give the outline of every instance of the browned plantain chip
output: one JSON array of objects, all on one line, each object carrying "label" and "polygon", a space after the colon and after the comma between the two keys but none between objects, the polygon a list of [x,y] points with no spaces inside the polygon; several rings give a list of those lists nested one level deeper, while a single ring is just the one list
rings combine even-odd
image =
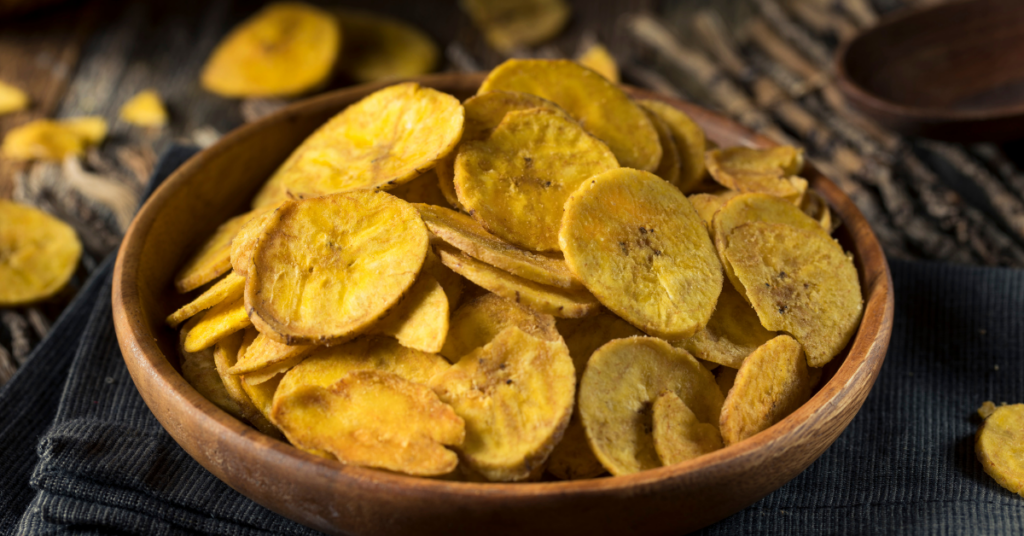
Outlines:
[{"label": "browned plantain chip", "polygon": [[534,337],[555,342],[560,338],[553,316],[537,313],[491,292],[473,299],[460,307],[452,316],[447,340],[440,353],[451,361],[456,362],[463,356],[488,343],[508,326],[515,326]]}]

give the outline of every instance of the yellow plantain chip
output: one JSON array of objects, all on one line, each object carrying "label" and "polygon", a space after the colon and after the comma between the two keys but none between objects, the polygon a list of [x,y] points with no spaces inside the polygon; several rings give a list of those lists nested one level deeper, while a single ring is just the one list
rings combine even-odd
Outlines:
[{"label": "yellow plantain chip", "polygon": [[[820,225],[792,204],[775,196],[759,193],[747,193],[730,198],[714,216],[712,222],[712,236],[726,275],[737,291],[748,300],[747,290],[737,276],[725,254],[729,235],[738,226],[753,222],[766,222],[786,224],[811,231],[821,231]],[[828,233],[819,233],[826,237]]]},{"label": "yellow plantain chip", "polygon": [[247,376],[240,376],[240,381],[243,389],[253,403],[268,422],[271,422],[271,413],[274,396],[285,374],[281,373],[265,381],[255,384],[251,382]]},{"label": "yellow plantain chip", "polygon": [[621,166],[650,171],[655,170],[663,155],[655,128],[639,106],[632,101],[621,89],[597,73],[569,60],[510,59],[492,70],[480,87],[478,95],[495,90],[517,91],[536,95],[556,103],[581,123],[585,130],[607,144]]},{"label": "yellow plantain chip", "polygon": [[504,241],[488,232],[475,220],[468,216],[443,207],[415,204],[428,229],[439,238],[470,256],[512,274],[538,283],[560,287],[582,289],[584,285],[573,276],[562,259],[525,250]]},{"label": "yellow plantain chip", "polygon": [[444,344],[449,328],[449,304],[446,294],[438,281],[428,274],[422,272],[411,287],[407,294],[390,313],[381,319],[371,331],[375,333],[381,333],[395,337],[400,344],[406,347],[432,353],[438,353]]},{"label": "yellow plantain chip", "polygon": [[108,123],[102,116],[81,116],[77,117],[67,118],[59,120],[58,124],[63,127],[69,130],[80,138],[87,147],[98,145],[104,141],[108,132]]},{"label": "yellow plantain chip", "polygon": [[714,180],[726,188],[744,193],[763,193],[783,198],[798,205],[807,187],[806,180],[793,176],[801,172],[804,162],[802,149],[789,146],[779,146],[767,149],[757,149],[745,147],[735,147],[711,150],[706,153],[705,160],[708,171]]},{"label": "yellow plantain chip", "polygon": [[242,297],[233,300],[223,301],[212,307],[201,316],[197,317],[198,321],[190,331],[184,344],[187,351],[196,352],[209,347],[230,334],[253,325],[246,313]]},{"label": "yellow plantain chip", "polygon": [[663,155],[658,167],[653,173],[671,184],[678,186],[680,176],[681,168],[680,156],[672,135],[665,121],[650,111],[645,109],[644,111],[651,121],[658,133],[659,139],[663,149]]},{"label": "yellow plantain chip", "polygon": [[217,372],[229,397],[238,405],[242,419],[246,420],[263,433],[276,437],[281,437],[277,430],[262,414],[242,388],[241,382],[238,376],[228,373],[228,369],[235,363],[245,336],[253,336],[256,332],[252,327],[244,331],[237,332],[218,342],[214,347],[214,360]]},{"label": "yellow plantain chip", "polygon": [[0,199],[0,307],[9,307],[25,305],[51,297],[65,286],[77,268],[82,246],[73,228],[59,219],[37,209]]},{"label": "yellow plantain chip", "polygon": [[[200,246],[198,250],[180,270],[175,277],[175,285],[178,291],[182,293],[191,291],[211,281],[232,269],[231,256],[233,239],[247,223],[261,215],[262,211],[255,210],[234,217],[221,224],[211,236]],[[237,273],[244,276],[244,270]]]},{"label": "yellow plantain chip", "polygon": [[509,300],[538,312],[561,318],[579,318],[596,313],[600,307],[600,303],[591,293],[584,289],[566,289],[539,284],[498,269],[467,256],[450,247],[440,244],[436,247],[442,263],[479,286]]},{"label": "yellow plantain chip", "polygon": [[433,167],[437,160],[451,152],[460,139],[463,127],[464,113],[460,102],[450,95],[409,82],[390,86],[376,92],[353,104],[332,118],[306,139],[277,170],[257,194],[253,202],[254,207],[273,205],[292,195],[300,197],[311,197],[331,193],[368,189],[389,189],[416,178]]},{"label": "yellow plantain chip", "polygon": [[439,185],[438,177],[434,170],[430,170],[422,175],[408,182],[387,191],[393,195],[401,199],[410,203],[421,203],[430,205],[434,205],[445,208],[450,208],[451,206]]},{"label": "yellow plantain chip", "polygon": [[714,193],[704,193],[692,194],[687,197],[701,218],[705,223],[710,232],[713,228],[713,216],[731,199],[740,194],[731,190],[724,190]]},{"label": "yellow plantain chip", "polygon": [[244,277],[246,273],[253,248],[263,232],[265,226],[273,217],[274,209],[261,210],[250,211],[251,216],[244,222],[230,241],[230,252],[229,257],[231,268],[234,272]]},{"label": "yellow plantain chip", "polygon": [[9,130],[4,137],[0,152],[5,157],[15,160],[28,160],[39,159],[60,161],[69,156],[83,156],[87,148],[101,144],[107,133],[107,123],[102,117],[91,116],[65,119],[57,121],[43,119],[32,121]]},{"label": "yellow plantain chip", "polygon": [[341,29],[336,18],[322,9],[300,2],[279,2],[268,5],[236,26],[216,47],[202,69],[200,81],[203,89],[225,97],[285,97],[298,95],[322,85],[328,80],[341,48]]},{"label": "yellow plantain chip", "polygon": [[660,394],[667,390],[676,394],[693,412],[700,422],[718,422],[723,398],[711,372],[684,350],[672,348],[666,341],[650,337],[633,337],[614,340],[601,347],[592,355],[581,380],[579,394],[579,410],[588,439],[595,455],[613,475],[622,475],[660,466],[652,435],[652,405]]},{"label": "yellow plantain chip", "polygon": [[547,472],[562,480],[574,480],[594,478],[608,472],[594,454],[587,440],[586,433],[578,412],[574,410],[561,440],[555,447],[549,457],[546,467]]},{"label": "yellow plantain chip", "polygon": [[688,200],[679,190],[651,173],[624,168],[604,173],[586,182],[566,202],[559,239],[568,266],[603,305],[646,333],[672,340],[689,337],[707,325],[722,287],[722,268],[706,228]]},{"label": "yellow plantain chip", "polygon": [[767,329],[789,333],[802,345],[807,355],[807,366],[822,367],[844,348],[856,330],[863,312],[863,300],[857,272],[851,256],[844,253],[841,246],[819,228],[810,231],[783,224],[755,222],[738,227],[729,236],[725,255],[747,291],[747,295],[763,326]]},{"label": "yellow plantain chip", "polygon": [[305,353],[301,353],[297,355],[293,355],[288,359],[277,362],[252,373],[244,374],[250,384],[257,385],[270,380],[282,374],[286,373],[291,369],[301,363],[305,358]]},{"label": "yellow plantain chip", "polygon": [[[526,93],[506,91],[493,91],[488,93],[469,98],[463,104],[465,112],[465,124],[460,143],[486,139],[510,111],[526,110],[536,108],[549,109],[568,118],[567,114],[555,104],[540,97]],[[435,169],[437,173],[439,186],[444,196],[455,209],[464,210],[458,199],[454,184],[456,150],[439,160]]]},{"label": "yellow plantain chip", "polygon": [[230,271],[226,276],[212,286],[191,302],[183,306],[167,317],[166,321],[169,326],[174,327],[202,311],[226,301],[233,301],[241,297],[245,282],[245,277]]},{"label": "yellow plantain chip", "polygon": [[457,363],[431,380],[431,386],[442,401],[449,403],[466,422],[466,441],[459,449],[468,465],[491,481],[516,481],[525,479],[544,462],[562,435],[572,413],[576,381],[567,346],[561,340],[548,341],[533,337],[512,325],[497,335],[492,341],[468,354]]},{"label": "yellow plantain chip", "polygon": [[428,248],[424,263],[422,269],[422,273],[430,274],[443,288],[448,300],[449,310],[453,310],[459,305],[463,295],[464,285],[466,281],[463,277],[453,271],[442,263],[432,249]]},{"label": "yellow plantain chip", "polygon": [[[238,355],[237,362],[227,371],[232,374],[239,375],[243,374],[250,375],[266,371],[270,367],[286,362],[293,362],[311,353],[316,346],[308,345],[294,345],[290,346],[277,341],[261,332],[246,349],[245,353]],[[261,381],[256,381],[252,383],[261,383]],[[250,380],[256,379],[250,376]]]},{"label": "yellow plantain chip", "polygon": [[340,70],[359,83],[416,76],[432,71],[437,65],[440,53],[437,45],[426,33],[416,27],[401,20],[365,11],[340,9],[336,11],[340,20],[343,33],[343,53],[340,59]]},{"label": "yellow plantain chip", "polygon": [[557,235],[565,201],[579,185],[594,175],[618,167],[615,157],[605,144],[590,135],[578,124],[559,113],[542,108],[509,112],[486,140],[464,142],[459,149],[455,170],[455,186],[461,205],[490,232],[511,243],[536,251],[558,251]]},{"label": "yellow plantain chip", "polygon": [[688,115],[675,107],[661,101],[653,100],[641,100],[637,103],[644,109],[654,114],[663,120],[668,126],[677,149],[681,168],[678,181],[672,183],[685,193],[689,193],[694,190],[706,175],[705,162],[705,152],[708,147],[704,132]]},{"label": "yellow plantain chip", "polygon": [[11,113],[27,109],[30,103],[30,100],[27,94],[19,88],[4,82],[0,80],[0,115]]},{"label": "yellow plantain chip", "polygon": [[217,369],[214,356],[215,349],[210,347],[194,352],[188,351],[186,347],[186,340],[195,326],[199,323],[197,319],[192,319],[184,325],[179,335],[179,354],[181,359],[180,364],[182,377],[205,398],[228,413],[238,418],[243,418],[242,409],[238,404],[229,394],[222,381]]},{"label": "yellow plantain chip", "polygon": [[451,361],[456,362],[465,355],[478,348],[487,344],[507,327],[515,326],[527,334],[544,340],[555,341],[560,338],[553,316],[537,313],[495,294],[489,293],[472,299],[463,305],[452,315],[448,336],[440,353]]},{"label": "yellow plantain chip", "polygon": [[709,423],[701,423],[694,414],[674,392],[668,390],[657,397],[652,408],[652,422],[654,447],[662,464],[666,466],[683,462],[722,448],[723,444],[717,425]]},{"label": "yellow plantain chip", "polygon": [[569,5],[563,0],[460,0],[459,5],[470,17],[475,25],[483,34],[489,45],[499,52],[508,53],[520,48],[538,45],[556,36],[561,32],[568,20],[571,12]]},{"label": "yellow plantain chip", "polygon": [[985,420],[977,432],[975,440],[975,452],[986,473],[994,479],[999,485],[1012,492],[1024,497],[1024,404],[1005,405],[995,408],[993,402],[987,402],[979,412]]},{"label": "yellow plantain chip", "polygon": [[725,445],[730,445],[750,437],[780,421],[805,403],[810,398],[810,386],[807,365],[800,343],[787,335],[780,335],[761,346],[746,359],[736,375],[734,383],[723,404],[719,424],[721,435]]},{"label": "yellow plantain chip", "polygon": [[838,226],[838,219],[834,218],[828,205],[824,198],[814,190],[809,189],[806,191],[800,206],[801,210],[810,217],[819,223],[825,230],[831,234]]},{"label": "yellow plantain chip", "polygon": [[600,74],[614,84],[620,83],[619,67],[615,59],[608,50],[602,44],[594,42],[575,60],[580,64]]},{"label": "yellow plantain chip", "polygon": [[379,468],[421,476],[443,475],[454,470],[458,464],[458,456],[444,446],[458,447],[463,443],[466,433],[464,421],[430,389],[387,372],[368,370],[350,374],[328,387],[303,386],[275,399],[271,420],[281,428],[290,442],[300,448],[328,452],[344,463]]},{"label": "yellow plantain chip", "polygon": [[[727,396],[734,384],[738,370],[728,367],[718,367],[718,368],[715,372],[716,381],[724,397]],[[821,369],[813,369],[817,371]]]},{"label": "yellow plantain chip", "polygon": [[745,299],[736,291],[730,283],[725,283],[715,310],[706,327],[689,338],[673,343],[674,346],[685,349],[699,359],[738,369],[747,356],[776,335],[763,327],[755,311]]},{"label": "yellow plantain chip", "polygon": [[282,206],[267,224],[251,255],[244,294],[246,308],[260,332],[286,344],[319,344],[340,342],[366,331],[395,305],[412,285],[423,264],[428,246],[428,233],[417,211],[409,204],[383,192],[357,191],[309,199]]},{"label": "yellow plantain chip", "polygon": [[146,127],[163,127],[168,121],[167,111],[159,94],[155,89],[147,89],[138,93],[122,105],[119,114],[121,120],[131,124]]}]

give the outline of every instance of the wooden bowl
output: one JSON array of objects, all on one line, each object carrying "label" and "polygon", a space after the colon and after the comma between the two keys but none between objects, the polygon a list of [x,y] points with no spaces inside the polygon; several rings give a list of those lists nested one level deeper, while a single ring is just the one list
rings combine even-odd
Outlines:
[{"label": "wooden bowl", "polygon": [[[119,252],[113,283],[113,306],[117,335],[125,360],[137,388],[159,421],[187,452],[221,480],[262,505],[310,527],[329,533],[374,534],[564,534],[679,533],[704,527],[742,509],[794,478],[832,444],[860,408],[882,365],[891,332],[893,305],[891,278],[883,252],[864,218],[837,187],[811,168],[806,176],[844,222],[838,237],[855,256],[866,303],[863,322],[847,350],[835,359],[831,379],[799,410],[771,428],[747,440],[689,462],[627,476],[579,481],[511,484],[454,482],[418,478],[352,466],[315,457],[255,431],[210,403],[186,383],[174,368],[177,336],[162,320],[183,300],[173,292],[172,277],[192,249],[230,215],[242,212],[261,183],[309,133],[343,108],[383,86],[378,84],[341,90],[300,102],[260,121],[239,128],[180,167],[148,200],[130,227]],[[771,146],[771,142],[726,119],[695,106],[631,88],[634,96],[659,99],[685,110],[719,145]],[[474,94],[484,75],[429,75],[418,82],[464,98]]]},{"label": "wooden bowl", "polygon": [[1024,137],[1024,36],[1024,3],[1019,0],[970,0],[944,4],[920,11],[901,13],[862,33],[837,52],[836,67],[839,87],[854,107],[883,125],[900,133],[956,141],[1002,141]]}]

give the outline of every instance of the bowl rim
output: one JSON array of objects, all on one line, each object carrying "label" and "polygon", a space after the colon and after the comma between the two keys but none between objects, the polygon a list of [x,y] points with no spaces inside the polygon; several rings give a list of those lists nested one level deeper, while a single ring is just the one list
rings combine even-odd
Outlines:
[{"label": "bowl rim", "polygon": [[[289,463],[311,477],[344,480],[395,495],[438,495],[505,500],[510,499],[539,500],[568,493],[585,495],[624,492],[672,481],[683,483],[712,476],[733,464],[756,464],[769,447],[787,442],[840,410],[841,402],[872,386],[884,360],[891,332],[894,302],[890,270],[878,240],[859,211],[837,187],[809,164],[804,174],[840,215],[844,225],[857,228],[864,240],[854,242],[865,303],[862,322],[847,347],[845,359],[828,382],[794,413],[753,437],[690,461],[627,475],[570,481],[501,483],[460,482],[417,477],[350,465],[317,457],[261,433],[224,412],[193,389],[164,356],[144,318],[138,280],[139,256],[127,252],[140,251],[163,203],[184,185],[185,178],[202,169],[206,162],[255,133],[305,107],[323,106],[352,94],[406,81],[415,81],[431,86],[460,83],[478,85],[486,73],[431,75],[344,88],[299,101],[260,120],[234,129],[212,146],[191,157],[160,185],[139,211],[126,233],[116,259],[112,296],[116,333],[135,386],[145,384],[162,388],[173,401],[171,405],[188,411],[199,429],[227,447],[261,448],[266,464]],[[626,87],[632,97],[661,100],[695,117],[714,118],[747,134],[747,140],[754,146],[767,147],[777,145],[766,137],[754,134],[725,117],[692,104],[646,90]],[[161,420],[162,424],[181,445],[173,430]],[[207,466],[221,481],[226,478]],[[860,409],[862,398],[853,410],[853,415]]]}]

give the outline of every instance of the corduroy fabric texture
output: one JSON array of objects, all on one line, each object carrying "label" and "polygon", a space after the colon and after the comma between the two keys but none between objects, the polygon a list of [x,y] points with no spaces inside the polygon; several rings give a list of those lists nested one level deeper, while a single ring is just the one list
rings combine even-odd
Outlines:
[{"label": "corduroy fabric texture", "polygon": [[[743,511],[701,532],[709,534],[1024,534],[1024,499],[1001,488],[984,474],[973,453],[973,437],[979,423],[975,409],[986,400],[1024,403],[1024,271],[921,263],[892,263],[896,295],[895,324],[888,357],[872,393],[848,429],[820,459],[790,483]],[[11,534],[313,534],[310,530],[277,516],[227,487],[190,458],[159,425],[138,394],[123,363],[114,334],[109,301],[111,262],[109,258],[89,281],[26,366],[0,392],[0,505],[0,532]],[[192,153],[178,148],[164,158],[153,181],[158,182]]]}]

